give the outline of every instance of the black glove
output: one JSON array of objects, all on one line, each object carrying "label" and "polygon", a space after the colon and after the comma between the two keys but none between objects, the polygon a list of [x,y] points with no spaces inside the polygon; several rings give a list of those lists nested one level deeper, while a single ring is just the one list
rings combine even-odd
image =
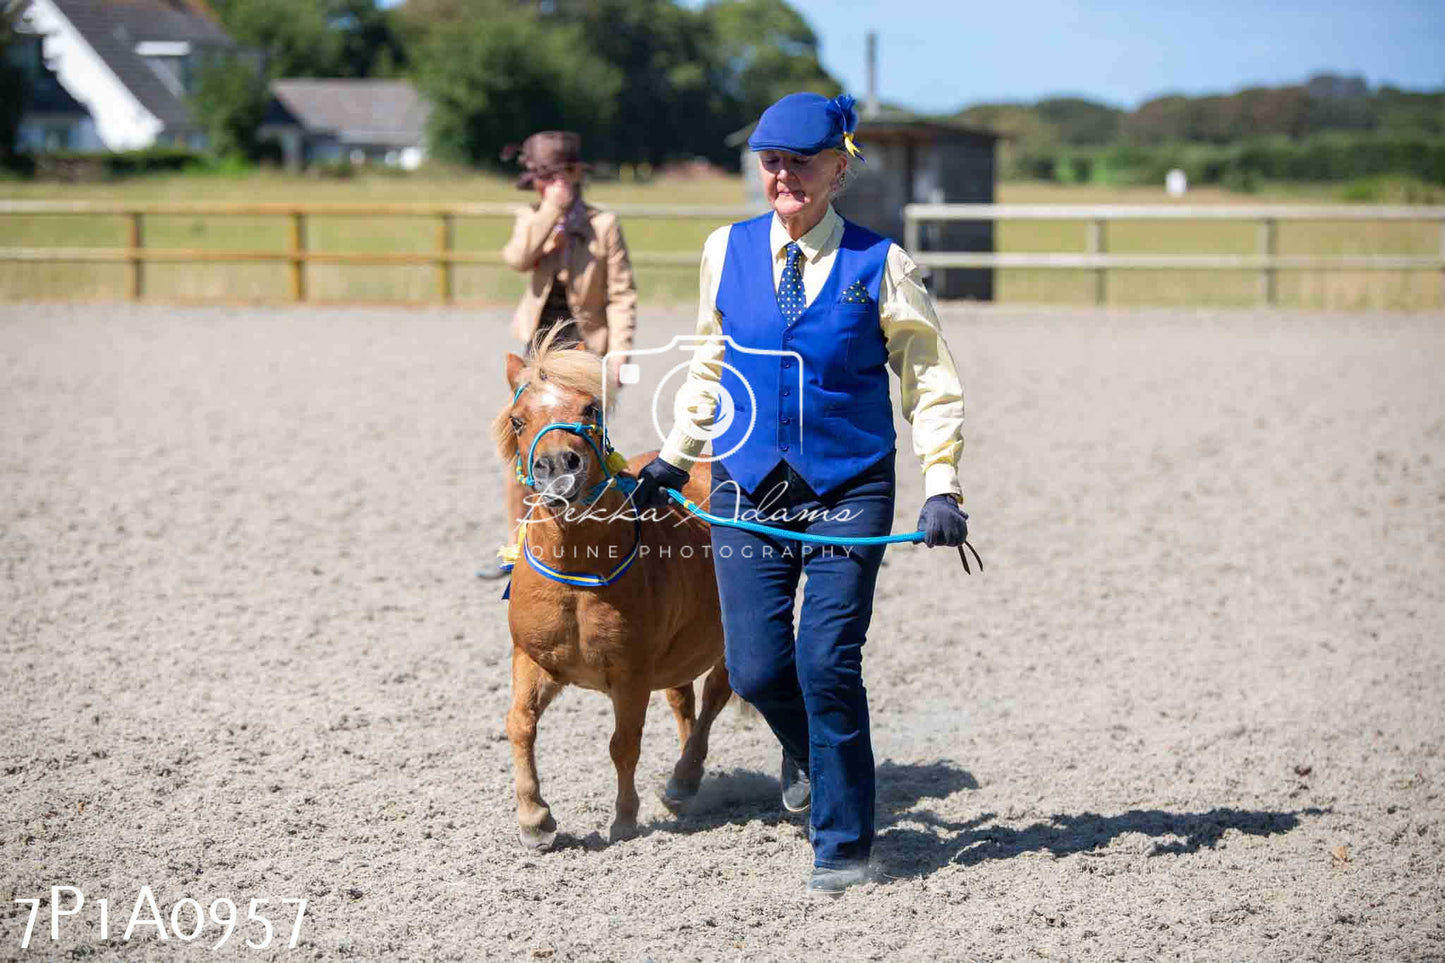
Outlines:
[{"label": "black glove", "polygon": [[928,547],[949,546],[961,546],[968,535],[967,514],[958,507],[952,495],[940,494],[927,499],[919,516],[918,529],[925,533],[925,543]]},{"label": "black glove", "polygon": [[639,472],[637,485],[632,494],[632,499],[635,511],[640,513],[648,508],[666,506],[669,500],[662,488],[672,488],[680,491],[689,479],[689,472],[674,466],[657,456]]}]

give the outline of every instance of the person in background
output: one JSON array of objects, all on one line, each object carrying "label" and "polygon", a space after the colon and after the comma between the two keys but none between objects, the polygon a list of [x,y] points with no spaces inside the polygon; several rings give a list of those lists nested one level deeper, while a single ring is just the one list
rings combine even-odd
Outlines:
[{"label": "person in background", "polygon": [[[528,282],[513,317],[512,330],[528,355],[555,327],[554,344],[579,343],[600,357],[611,352],[614,370],[634,343],[637,297],[629,255],[617,215],[584,203],[582,187],[588,166],[582,161],[580,136],[570,131],[542,131],[529,136],[520,147],[520,162],[524,169],[516,183],[518,189],[535,191],[538,199],[517,213],[511,236],[501,252],[506,265],[528,275]],[[514,527],[524,514],[524,490],[516,480],[507,476],[509,517]],[[486,560],[476,575],[493,580],[507,575],[496,560]],[[612,384],[617,384],[617,371],[609,372]],[[504,152],[504,161],[516,153]]]},{"label": "person in background", "polygon": [[[830,204],[860,153],[852,141],[857,119],[852,98],[800,93],[784,97],[765,111],[749,140],[772,213],[717,230],[703,246],[698,334],[705,337],[689,365],[684,425],[675,426],[659,456],[641,471],[633,502],[639,513],[666,503],[661,488],[681,488],[707,437],[713,441],[711,512],[734,517],[760,507],[770,523],[820,536],[881,536],[891,531],[895,496],[895,431],[887,369],[898,375],[902,413],[910,423],[926,496],[918,522],[928,546],[959,546],[968,535],[956,465],[962,448],[962,388],[933,305],[912,259],[894,243],[840,217]],[[781,805],[793,813],[808,811],[815,858],[807,894],[831,897],[866,879],[874,832],[875,773],[861,660],[883,545],[827,551],[731,527],[713,526],[712,539],[732,688],[761,712],[782,745]],[[800,620],[794,627],[794,600],[806,572]],[[718,397],[731,398],[732,415],[717,413]],[[789,520],[772,521],[784,509]]]}]

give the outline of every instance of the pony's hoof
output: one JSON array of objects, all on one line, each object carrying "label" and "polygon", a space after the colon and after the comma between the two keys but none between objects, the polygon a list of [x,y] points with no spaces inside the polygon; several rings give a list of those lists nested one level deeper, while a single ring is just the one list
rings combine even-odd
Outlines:
[{"label": "pony's hoof", "polygon": [[555,844],[557,836],[555,827],[551,829],[533,829],[522,826],[519,831],[519,838],[522,845],[529,853],[540,854],[550,851]]},{"label": "pony's hoof", "polygon": [[615,843],[635,838],[639,832],[639,827],[636,821],[628,821],[618,820],[613,822],[609,830],[608,839],[609,843]]},{"label": "pony's hoof", "polygon": [[659,800],[672,814],[680,816],[685,814],[698,792],[698,786],[683,784],[674,777],[669,779],[665,785],[657,788],[656,793]]}]

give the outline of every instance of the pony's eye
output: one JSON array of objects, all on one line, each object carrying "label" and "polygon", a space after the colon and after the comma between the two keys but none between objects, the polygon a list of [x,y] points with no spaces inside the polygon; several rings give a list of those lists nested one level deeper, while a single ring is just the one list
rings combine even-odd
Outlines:
[{"label": "pony's eye", "polygon": [[513,416],[510,420],[512,429],[516,434],[520,434],[525,427],[525,422],[521,419]]},{"label": "pony's eye", "polygon": [[593,403],[584,408],[582,413],[583,417],[592,420],[597,420],[600,416],[600,408],[598,404]]}]

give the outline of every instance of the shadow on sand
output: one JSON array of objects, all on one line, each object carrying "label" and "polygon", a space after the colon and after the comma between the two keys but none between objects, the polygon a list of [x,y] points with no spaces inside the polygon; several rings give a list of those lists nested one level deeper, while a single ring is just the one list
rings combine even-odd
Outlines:
[{"label": "shadow on sand", "polygon": [[[804,831],[805,816],[789,816],[780,809],[778,779],[752,770],[734,769],[718,773],[710,772],[685,815],[652,827],[663,831],[692,832],[732,823],[758,821],[768,825],[792,824]],[[893,809],[908,809],[927,799],[944,799],[962,790],[979,788],[976,780],[966,771],[946,762],[923,764],[902,764],[885,761],[877,766],[877,801],[880,813]]]},{"label": "shadow on sand", "polygon": [[1104,849],[1120,836],[1138,833],[1156,840],[1146,856],[1183,855],[1214,848],[1229,829],[1255,836],[1279,835],[1299,827],[1301,817],[1322,815],[1329,810],[1311,808],[1293,811],[1257,811],[1224,807],[1196,813],[1159,810],[1132,810],[1109,816],[1096,813],[1057,814],[1021,827],[995,825],[995,813],[985,813],[964,822],[947,821],[928,809],[898,810],[879,816],[880,830],[874,852],[882,857],[884,874],[893,877],[926,876],[949,864],[974,865],[990,860],[1011,859],[1030,852],[1062,857]]},{"label": "shadow on sand", "polygon": [[[1199,813],[1135,809],[1111,816],[1095,813],[1057,814],[1021,827],[998,825],[992,812],[962,822],[944,819],[920,803],[979,788],[973,774],[945,760],[922,764],[885,761],[877,767],[877,841],[874,851],[884,877],[924,877],[949,864],[971,865],[1038,852],[1060,857],[1103,849],[1120,836],[1138,833],[1156,840],[1147,856],[1182,855],[1213,848],[1229,829],[1259,837],[1285,833],[1299,827],[1301,817],[1322,815],[1328,810],[1266,811],[1219,808]],[[687,815],[651,824],[645,831],[692,833],[732,823],[759,821],[768,826],[794,824],[803,832],[803,817],[790,817],[779,808],[777,779],[755,771],[738,769],[709,775]]]}]

